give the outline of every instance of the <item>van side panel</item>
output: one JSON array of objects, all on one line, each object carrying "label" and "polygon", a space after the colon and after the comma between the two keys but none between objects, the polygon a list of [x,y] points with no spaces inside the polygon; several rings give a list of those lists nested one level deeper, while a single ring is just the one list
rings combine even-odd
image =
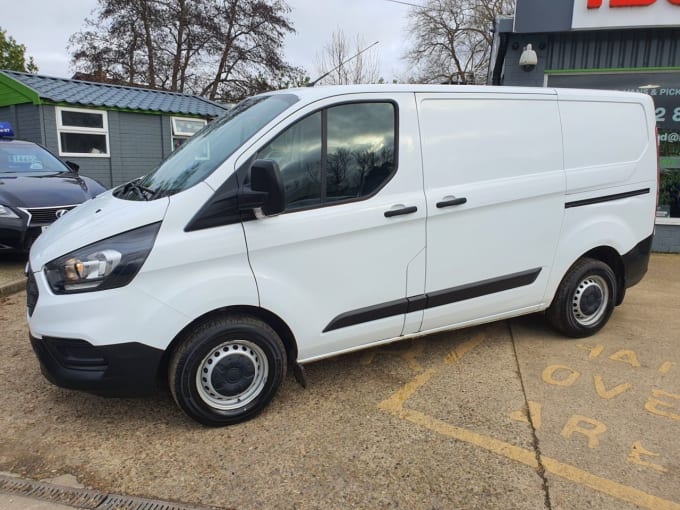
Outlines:
[{"label": "van side panel", "polygon": [[185,232],[184,228],[201,206],[211,198],[213,191],[204,182],[187,191],[173,196],[154,247],[141,271],[131,285],[172,309],[178,317],[179,324],[173,324],[172,334],[166,334],[166,316],[145,317],[144,321],[154,321],[153,333],[142,341],[164,350],[176,334],[195,319],[207,313],[232,304],[258,306],[259,302],[256,284],[248,261],[245,237],[241,223]]},{"label": "van side panel", "polygon": [[565,220],[555,263],[546,292],[545,302],[550,303],[562,278],[571,265],[586,252],[601,246],[611,247],[623,256],[653,234],[657,191],[657,162],[654,105],[648,96],[559,89],[559,104],[564,133],[565,169],[567,180],[567,194],[565,198]]},{"label": "van side panel", "polygon": [[649,176],[645,174],[645,167],[639,165],[648,147],[655,142],[649,139],[649,132],[642,104],[625,102],[599,102],[579,100],[565,100],[560,102],[560,110],[564,135],[565,167],[567,178],[567,194],[647,180]]},{"label": "van side panel", "polygon": [[[426,331],[524,309],[541,304],[560,233],[564,207],[565,179],[563,169],[562,134],[556,98],[548,92],[542,94],[511,95],[507,94],[418,94],[426,196],[428,211],[426,292],[429,296],[422,329]],[[450,207],[442,206],[450,197],[465,198],[466,203]]]}]

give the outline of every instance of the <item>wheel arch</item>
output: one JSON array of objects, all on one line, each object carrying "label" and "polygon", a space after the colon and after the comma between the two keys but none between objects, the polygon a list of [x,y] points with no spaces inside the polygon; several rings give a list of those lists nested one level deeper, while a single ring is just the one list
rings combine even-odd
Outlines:
[{"label": "wheel arch", "polygon": [[590,258],[598,260],[608,265],[612,270],[616,276],[617,288],[617,292],[615,298],[615,305],[617,306],[621,304],[624,298],[626,289],[625,284],[625,271],[623,259],[617,250],[610,246],[600,246],[590,250],[579,257],[577,260],[583,258]]},{"label": "wheel arch", "polygon": [[260,307],[245,305],[238,305],[219,308],[206,313],[196,318],[188,324],[175,336],[166,349],[160,362],[157,375],[157,379],[161,382],[167,381],[169,363],[176,349],[186,337],[189,331],[193,329],[196,325],[204,321],[217,316],[225,316],[237,314],[246,315],[259,319],[266,323],[278,334],[282,341],[286,350],[286,354],[289,364],[296,362],[298,352],[297,343],[292,331],[283,319],[269,310]]},{"label": "wheel arch", "polygon": [[550,306],[554,300],[561,282],[577,262],[584,258],[590,258],[601,261],[609,266],[616,276],[617,290],[615,298],[615,306],[621,305],[625,296],[626,289],[625,284],[625,269],[623,259],[620,253],[614,247],[607,245],[602,245],[590,249],[574,258],[564,271],[556,282],[548,306]]}]

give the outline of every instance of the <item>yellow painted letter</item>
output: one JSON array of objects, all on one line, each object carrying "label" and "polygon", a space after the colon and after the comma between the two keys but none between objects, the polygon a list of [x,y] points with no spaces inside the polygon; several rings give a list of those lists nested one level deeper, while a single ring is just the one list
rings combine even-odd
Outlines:
[{"label": "yellow painted letter", "polygon": [[597,447],[599,444],[598,436],[607,431],[607,428],[605,424],[593,419],[579,415],[572,415],[565,425],[561,433],[562,437],[569,439],[573,433],[580,433],[588,438],[588,447],[592,449]]},{"label": "yellow painted letter", "polygon": [[623,383],[616,386],[610,389],[606,389],[602,377],[597,374],[594,378],[595,389],[597,393],[601,398],[609,400],[614,398],[632,388],[632,385],[628,383]]},{"label": "yellow painted letter", "polygon": [[669,408],[671,409],[675,408],[675,404],[671,402],[661,400],[658,398],[663,397],[678,400],[680,400],[680,395],[668,393],[662,390],[654,389],[652,392],[652,396],[650,396],[644,407],[647,411],[653,414],[670,418],[677,421],[680,421],[680,414],[673,413],[664,409],[659,409],[659,407]]},{"label": "yellow painted letter", "polygon": [[[542,374],[543,381],[549,384],[559,386],[569,386],[573,385],[580,375],[579,371],[574,370],[569,367],[562,365],[552,365],[545,368]],[[556,378],[555,375],[559,371],[568,372],[565,377]]]},{"label": "yellow painted letter", "polygon": [[[533,423],[533,427],[537,430],[541,428],[542,420],[542,407],[540,403],[535,401],[528,401],[528,412],[531,417],[531,423]],[[512,412],[509,417],[514,420],[529,423],[526,410],[522,408],[522,410]]]},{"label": "yellow painted letter", "polygon": [[627,363],[634,367],[639,367],[640,365],[635,352],[631,350],[620,350],[610,356],[609,359],[622,362]]},{"label": "yellow painted letter", "polygon": [[648,467],[657,471],[662,472],[668,472],[667,468],[664,467],[658,464],[643,460],[641,457],[642,455],[654,457],[658,457],[660,455],[645,449],[642,445],[640,441],[636,441],[638,442],[633,443],[631,451],[628,457],[628,462]]}]

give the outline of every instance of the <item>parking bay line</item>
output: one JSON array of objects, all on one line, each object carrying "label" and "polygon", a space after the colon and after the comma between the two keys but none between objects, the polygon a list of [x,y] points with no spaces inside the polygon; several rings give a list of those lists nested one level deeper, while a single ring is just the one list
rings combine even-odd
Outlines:
[{"label": "parking bay line", "polygon": [[[534,469],[538,469],[538,462],[534,451],[525,449],[477,432],[450,424],[418,411],[408,409],[404,407],[406,401],[429,382],[437,372],[433,367],[417,375],[388,398],[378,404],[378,408],[399,418],[442,435],[468,443],[509,459],[526,465]],[[549,457],[541,456],[541,462],[545,471],[573,482],[603,493],[614,498],[632,503],[651,510],[680,510],[680,504],[647,493],[638,489],[598,476],[576,467]],[[446,363],[458,362],[466,353],[484,341],[476,338],[461,345],[454,351],[455,355],[446,356]]]}]

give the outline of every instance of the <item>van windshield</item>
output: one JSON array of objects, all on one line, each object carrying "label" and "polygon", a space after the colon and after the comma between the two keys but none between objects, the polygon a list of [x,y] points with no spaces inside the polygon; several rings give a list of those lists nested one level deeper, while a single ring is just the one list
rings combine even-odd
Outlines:
[{"label": "van windshield", "polygon": [[255,133],[298,100],[297,96],[290,94],[279,94],[248,98],[232,108],[223,116],[203,128],[176,150],[155,170],[142,178],[117,188],[113,194],[119,198],[131,200],[148,200],[173,195],[191,187],[205,179]]}]

